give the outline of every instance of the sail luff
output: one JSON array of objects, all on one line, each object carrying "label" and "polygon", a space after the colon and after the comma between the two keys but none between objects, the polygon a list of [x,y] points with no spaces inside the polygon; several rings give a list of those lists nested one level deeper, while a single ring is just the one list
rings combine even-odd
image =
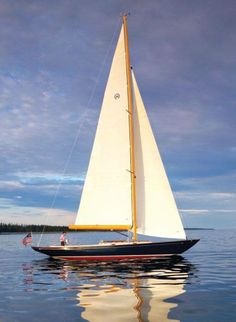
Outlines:
[{"label": "sail luff", "polygon": [[133,117],[133,105],[132,88],[131,71],[130,58],[129,45],[128,36],[127,19],[127,15],[124,15],[123,18],[124,33],[125,43],[125,58],[126,64],[127,86],[128,105],[129,121],[129,129],[130,151],[130,164],[131,186],[131,196],[133,227],[133,240],[137,240],[137,221],[136,196],[136,185],[135,178],[136,180],[135,169],[135,161],[134,140]]}]

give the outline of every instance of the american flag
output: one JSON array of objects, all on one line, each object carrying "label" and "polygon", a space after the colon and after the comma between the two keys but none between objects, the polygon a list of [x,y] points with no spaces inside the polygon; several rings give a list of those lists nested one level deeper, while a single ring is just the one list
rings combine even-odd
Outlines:
[{"label": "american flag", "polygon": [[31,243],[32,243],[32,234],[30,233],[28,233],[22,240],[23,245],[26,246]]}]

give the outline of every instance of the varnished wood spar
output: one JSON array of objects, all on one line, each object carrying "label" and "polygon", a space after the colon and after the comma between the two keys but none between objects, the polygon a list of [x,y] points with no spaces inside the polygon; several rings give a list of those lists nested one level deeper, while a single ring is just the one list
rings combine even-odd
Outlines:
[{"label": "varnished wood spar", "polygon": [[127,19],[127,15],[123,15],[123,20],[124,33],[125,45],[126,68],[127,82],[127,87],[128,101],[129,123],[129,127],[130,149],[130,161],[131,183],[132,210],[133,228],[133,240],[137,240],[137,227],[136,194],[135,171],[135,164],[134,141],[133,119],[133,115],[132,113],[133,107],[132,86],[131,79],[131,69],[130,60],[129,45],[128,38]]},{"label": "varnished wood spar", "polygon": [[130,225],[69,225],[69,229],[76,230],[83,230],[88,231],[99,230],[110,231],[114,230],[118,230],[122,231],[129,230],[132,228]]}]

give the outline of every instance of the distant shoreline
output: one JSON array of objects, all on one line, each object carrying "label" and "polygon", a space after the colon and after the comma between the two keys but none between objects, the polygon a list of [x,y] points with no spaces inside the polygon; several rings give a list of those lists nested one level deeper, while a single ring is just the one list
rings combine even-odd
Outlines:
[{"label": "distant shoreline", "polygon": [[39,232],[37,233],[46,232],[53,232],[72,231],[66,226],[60,226],[40,225],[30,225],[10,224],[0,223],[0,234],[3,233],[14,233],[33,232]]},{"label": "distant shoreline", "polygon": [[[71,230],[66,226],[61,226],[41,225],[32,225],[10,224],[0,223],[0,234],[5,233],[3,234],[10,233],[16,233],[31,232],[35,232],[39,233],[44,232],[50,233],[66,231],[67,232],[73,232],[73,230]],[[185,230],[214,230],[214,228],[185,228]]]}]

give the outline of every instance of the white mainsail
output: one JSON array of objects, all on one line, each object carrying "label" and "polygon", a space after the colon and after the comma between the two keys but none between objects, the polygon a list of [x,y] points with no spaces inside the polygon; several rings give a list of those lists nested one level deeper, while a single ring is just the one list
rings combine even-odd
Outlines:
[{"label": "white mainsail", "polygon": [[122,26],[114,56],[105,92],[98,124],[86,178],[83,190],[79,209],[75,224],[81,226],[86,225],[97,226],[102,225],[110,226],[127,225],[132,226],[131,202],[131,182],[129,169],[130,169],[129,125],[127,108],[128,104],[127,93],[127,84],[125,54],[124,33]]},{"label": "white mainsail", "polygon": [[137,228],[138,233],[152,236],[174,238],[186,239],[186,237],[180,217],[171,189],[158,149],[140,93],[134,74],[132,71],[133,95],[133,109],[134,139],[136,186],[137,214]]}]

